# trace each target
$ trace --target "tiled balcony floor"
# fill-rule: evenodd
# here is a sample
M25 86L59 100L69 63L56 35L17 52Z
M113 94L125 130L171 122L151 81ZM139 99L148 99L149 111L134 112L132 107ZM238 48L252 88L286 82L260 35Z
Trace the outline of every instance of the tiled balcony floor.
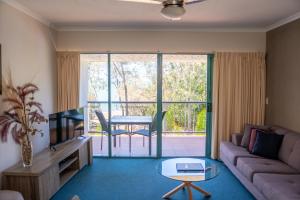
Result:
M163 135L162 144L162 152L163 156L169 156L173 157L182 156L205 156L205 136L185 135L180 136L170 135ZM145 145L143 145L143 136L136 135L132 136L132 148L130 153L129 150L129 135L124 135L120 136L117 136L116 147L112 146L112 156L123 156L142 157L149 156L149 148L148 137L145 137ZM101 136L93 135L93 155L106 156L108 155L108 137L106 136L103 137L103 145L101 151ZM156 156L156 136L152 136L152 152L151 156Z

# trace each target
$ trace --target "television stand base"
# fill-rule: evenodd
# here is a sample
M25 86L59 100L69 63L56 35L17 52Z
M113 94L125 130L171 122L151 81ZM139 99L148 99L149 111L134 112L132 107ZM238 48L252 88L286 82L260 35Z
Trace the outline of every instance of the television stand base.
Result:
M25 200L40 200L49 199L66 183L78 172L86 165L91 165L93 161L92 154L92 137L86 135L85 138L81 139L74 138L72 141L53 147L44 150L33 157L33 165L29 168L24 168L21 162L12 167L9 168L3 172L3 190L12 190L20 192L23 196Z

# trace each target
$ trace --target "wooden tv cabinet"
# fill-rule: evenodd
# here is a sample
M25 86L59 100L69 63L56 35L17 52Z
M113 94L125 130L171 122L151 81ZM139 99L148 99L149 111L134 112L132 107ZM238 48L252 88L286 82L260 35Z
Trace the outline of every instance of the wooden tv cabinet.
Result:
M25 200L48 200L69 180L86 165L91 165L93 161L92 154L92 137L86 135L85 138L77 138L62 144L56 148L56 152L49 149L44 150L33 157L33 165L29 168L24 168L21 162L9 168L2 173L3 177L3 189L19 191L23 196Z

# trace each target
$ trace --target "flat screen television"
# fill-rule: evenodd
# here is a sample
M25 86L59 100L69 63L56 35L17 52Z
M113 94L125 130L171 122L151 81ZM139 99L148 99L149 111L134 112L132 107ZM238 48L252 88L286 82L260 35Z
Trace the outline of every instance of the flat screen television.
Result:
M49 115L49 119L50 139L50 147L54 146L67 141L84 134L84 108L80 108L76 109L68 110L67 111L55 113Z

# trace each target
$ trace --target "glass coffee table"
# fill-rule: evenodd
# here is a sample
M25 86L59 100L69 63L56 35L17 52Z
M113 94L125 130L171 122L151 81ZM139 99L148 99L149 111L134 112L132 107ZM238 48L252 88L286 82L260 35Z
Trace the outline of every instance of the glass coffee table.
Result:
M189 158L176 158L174 159L169 159L161 162L161 163L158 169L160 174L164 176L173 180L180 181L182 182L182 184L173 189L164 195L163 196L162 198L167 199L171 197L174 194L181 189L185 189L186 188L189 194L189 200L193 199L192 195L192 191L191 188L192 188L200 192L206 197L210 197L212 195L211 194L197 186L192 183L195 182L206 181L216 177L219 173L219 169L218 169L217 165L209 161L203 159ZM176 166L177 163L201 163L203 167L204 171L196 171L192 172L190 171L178 172Z

